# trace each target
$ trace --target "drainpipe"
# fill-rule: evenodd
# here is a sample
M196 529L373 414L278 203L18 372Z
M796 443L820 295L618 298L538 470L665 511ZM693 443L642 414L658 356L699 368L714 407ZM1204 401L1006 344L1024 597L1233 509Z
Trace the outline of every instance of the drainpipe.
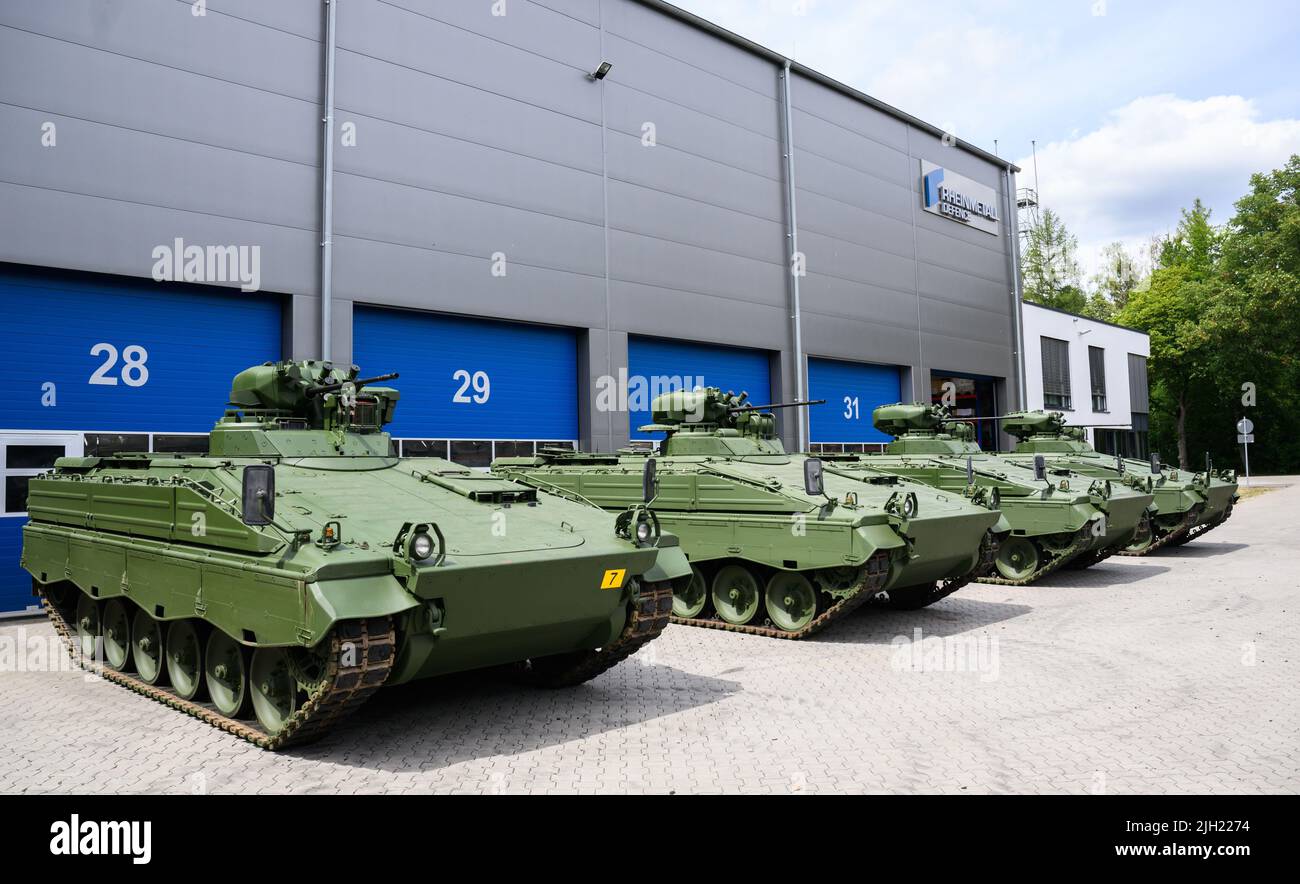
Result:
M332 199L334 91L335 70L336 0L325 0L326 32L324 46L324 104L322 144L321 193L321 237L320 242L321 306L320 310L321 338L320 356L324 362L332 359Z
M791 71L791 61L787 58L780 75L782 83L781 100L783 123L783 145L785 164L785 204L788 228L789 251L787 269L791 282L793 353L796 386L795 395L796 400L808 399L805 387L801 319L800 292L800 277L794 270L795 257L798 253L796 202L795 192L792 125L792 109L790 83ZM798 451L806 451L808 447L807 416L806 408L795 409L796 431L796 446Z
M1014 180L1009 167L1004 167L1003 174L1005 186L1007 209L1008 253L1012 282L1011 303L1014 364L1016 375L1016 408L1022 409L1027 407L1026 381L1023 348L1022 311L1021 289L1019 276L1018 219L1015 197L1013 190Z

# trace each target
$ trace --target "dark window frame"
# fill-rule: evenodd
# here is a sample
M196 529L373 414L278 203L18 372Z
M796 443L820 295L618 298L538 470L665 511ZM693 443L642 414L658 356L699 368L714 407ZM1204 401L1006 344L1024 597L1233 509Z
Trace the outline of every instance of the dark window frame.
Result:
M1043 387L1044 407L1066 411L1073 411L1072 401L1069 362L1069 341L1042 335L1040 339L1041 370Z
M1105 348L1089 345L1088 352L1091 399L1093 412L1104 413L1108 412L1105 366Z

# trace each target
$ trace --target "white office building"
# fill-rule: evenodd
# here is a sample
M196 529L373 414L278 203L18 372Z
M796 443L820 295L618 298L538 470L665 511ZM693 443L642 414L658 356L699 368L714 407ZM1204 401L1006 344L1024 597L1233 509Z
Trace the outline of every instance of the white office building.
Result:
M1149 335L1135 330L1024 301L1022 307L1026 408L1064 411L1070 424L1088 426L1087 436L1098 451L1142 458L1148 455L1149 406L1147 364L1150 352Z

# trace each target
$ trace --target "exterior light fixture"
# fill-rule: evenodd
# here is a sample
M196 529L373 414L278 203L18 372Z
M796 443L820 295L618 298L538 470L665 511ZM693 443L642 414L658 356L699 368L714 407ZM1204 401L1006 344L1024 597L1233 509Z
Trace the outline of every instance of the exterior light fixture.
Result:
M601 81L606 77L612 68L612 64L607 61L602 61L598 68L587 76L591 81Z

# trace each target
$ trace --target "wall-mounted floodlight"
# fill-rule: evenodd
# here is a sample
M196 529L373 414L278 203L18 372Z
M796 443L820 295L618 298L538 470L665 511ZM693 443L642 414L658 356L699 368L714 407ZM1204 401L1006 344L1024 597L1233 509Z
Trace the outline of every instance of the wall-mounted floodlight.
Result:
M596 70L588 75L588 78L593 81L599 81L604 79L608 74L612 68L612 64L607 61L603 61Z

